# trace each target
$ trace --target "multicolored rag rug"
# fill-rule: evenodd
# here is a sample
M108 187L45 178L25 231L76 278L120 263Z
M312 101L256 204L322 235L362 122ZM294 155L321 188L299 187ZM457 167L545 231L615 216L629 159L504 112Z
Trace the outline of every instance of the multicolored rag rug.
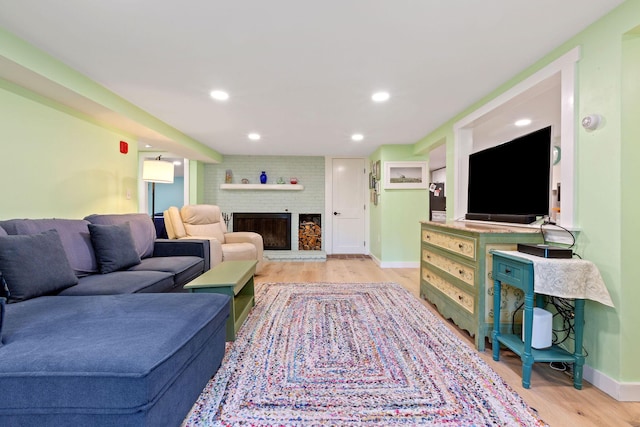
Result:
M401 426L417 425L440 426L546 426L524 402L479 356L469 345L461 340L437 317L401 286L393 283L362 283L344 284L308 283L304 284L267 284L260 287L256 305L227 354L217 375L210 381L184 422L184 426Z

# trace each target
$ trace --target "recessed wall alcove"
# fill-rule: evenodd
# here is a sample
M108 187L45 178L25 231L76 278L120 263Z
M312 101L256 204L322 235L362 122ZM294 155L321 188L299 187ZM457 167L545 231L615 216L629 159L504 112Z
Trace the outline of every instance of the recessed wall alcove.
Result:
M552 143L561 147L561 160L552 177L552 182L562 182L562 197L560 202L561 218L560 225L569 229L576 229L574 206L574 181L575 125L574 97L576 81L575 64L580 58L580 48L575 48L537 72L454 124L454 212L453 219L462 220L467 212L468 158L470 154L499 144L546 126L552 125ZM522 115L526 115L534 121L528 128L516 128L514 122ZM493 191L499 191L498 184Z

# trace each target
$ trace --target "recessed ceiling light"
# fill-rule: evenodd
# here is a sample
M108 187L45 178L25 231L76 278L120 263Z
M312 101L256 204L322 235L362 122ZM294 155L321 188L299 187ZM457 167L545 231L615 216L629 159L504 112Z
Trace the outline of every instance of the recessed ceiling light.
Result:
M255 141L260 140L261 138L260 134L256 133L250 133L249 135L248 133L248 138Z
M518 119L515 123L516 126L521 127L528 126L533 121L530 119L520 119L519 121Z
M355 141L362 141L364 138L365 137L361 134L353 134L351 137L352 140Z
M226 92L221 90L214 90L210 92L210 96L214 99L220 101L224 101L228 100L229 96L230 95Z
M375 102L383 102L387 101L390 97L390 95L388 92L380 91L382 92L377 92L372 95L372 100Z

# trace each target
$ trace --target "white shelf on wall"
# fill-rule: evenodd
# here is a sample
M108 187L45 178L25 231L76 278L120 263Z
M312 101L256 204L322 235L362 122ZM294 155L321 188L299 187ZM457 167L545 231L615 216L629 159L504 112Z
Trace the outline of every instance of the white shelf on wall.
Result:
M220 184L220 190L266 190L295 191L295 190L299 191L304 189L304 186L300 184Z

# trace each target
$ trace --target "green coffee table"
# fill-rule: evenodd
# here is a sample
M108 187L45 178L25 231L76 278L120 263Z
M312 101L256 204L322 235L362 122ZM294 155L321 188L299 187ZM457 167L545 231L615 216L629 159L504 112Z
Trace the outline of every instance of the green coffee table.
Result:
M254 275L257 261L253 260L251 261L224 261L187 284L183 287L193 293L218 293L227 295L231 297L231 306L230 315L226 327L226 341L234 341L237 332L247 317L251 309L255 305L254 292Z

